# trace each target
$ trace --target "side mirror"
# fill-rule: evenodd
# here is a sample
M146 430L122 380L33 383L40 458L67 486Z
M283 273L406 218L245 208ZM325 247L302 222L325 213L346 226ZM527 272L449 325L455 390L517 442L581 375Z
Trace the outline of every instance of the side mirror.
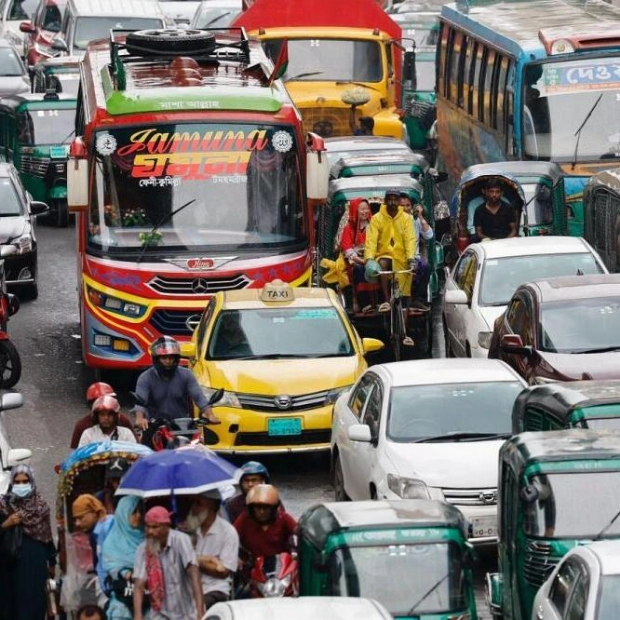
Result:
M30 459L32 455L31 449L10 449L7 456L7 463L8 467L13 467Z
M52 50L60 52L68 52L68 47L66 42L61 38L56 38L54 39L53 39L50 46Z
M522 500L526 503L530 504L534 502L538 499L540 494L539 490L536 486L528 484L521 489L520 494Z
M520 355L531 355L533 351L532 347L528 346L524 346L521 336L517 334L505 334L501 337L500 344L501 350L506 353Z
M181 357L186 358L192 359L196 357L196 346L194 342L184 342L180 344Z
M374 352L383 349L385 345L382 341L374 338L363 338L362 343L364 354Z
M89 197L88 195L89 183L87 153L86 147L81 137L77 137L71 144L70 148L69 159L67 163L67 200L69 211L73 213L86 211L88 209Z
M416 54L414 49L409 50L405 51L403 58L403 69L402 78L405 89L416 92L417 88Z
M469 301L465 292L461 289L450 289L445 291L444 296L444 304L464 305L468 305Z
M0 410L8 410L17 408L22 407L24 403L24 399L22 394L17 392L9 392L0 396Z
M328 197L328 190L330 171L330 167L324 142L322 138L317 134L310 132L307 135L306 189L308 198L315 200L326 200Z
M368 443L372 443L372 435L371 430L369 426L364 424L353 424L348 429L348 438L353 441Z
M31 21L25 21L20 23L19 28L20 31L27 34L36 32L35 31L35 29L32 25Z
M128 392L136 404L142 407L146 407L147 403L136 393L132 391Z
M49 210L49 206L45 202L37 201L31 201L29 207L29 211L31 215L38 216L47 213Z

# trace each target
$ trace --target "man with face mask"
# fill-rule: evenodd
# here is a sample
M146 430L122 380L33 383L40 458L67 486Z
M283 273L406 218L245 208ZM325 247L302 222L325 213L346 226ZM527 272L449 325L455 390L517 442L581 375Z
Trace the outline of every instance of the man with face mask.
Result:
M515 210L512 206L504 204L502 201L503 190L500 182L495 179L490 179L486 184L484 192L485 203L477 207L474 216L474 224L478 240L480 241L513 237L517 236L517 228L515 218Z
M189 404L191 400L200 410L201 416L206 419L212 424L219 424L220 420L214 415L206 397L202 391L195 377L190 370L179 366L180 358L180 345L175 339L168 336L163 336L151 344L150 351L154 366L145 371L139 376L136 386L136 393L147 406L136 405L136 426L144 430L148 429L148 419L164 418L171 421L177 418L190 417Z
M218 515L221 502L221 495L217 490L203 492L195 498L191 506L186 522L186 528L191 535L195 535L195 545L201 577L203 596L206 610L217 602L229 600L231 593L231 577L237 570L239 546L239 537L234 527Z

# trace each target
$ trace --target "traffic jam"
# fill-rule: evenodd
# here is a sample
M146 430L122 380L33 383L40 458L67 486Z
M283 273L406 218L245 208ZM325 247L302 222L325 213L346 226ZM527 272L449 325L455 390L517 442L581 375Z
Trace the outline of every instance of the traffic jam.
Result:
M620 50L619 0L339 0L183 0L5 0L0 12L0 620L324 620L411 618L422 620L617 620L620 604L620 191ZM42 413L59 410L47 431L38 431ZM69 346L70 340L79 359L63 361Z

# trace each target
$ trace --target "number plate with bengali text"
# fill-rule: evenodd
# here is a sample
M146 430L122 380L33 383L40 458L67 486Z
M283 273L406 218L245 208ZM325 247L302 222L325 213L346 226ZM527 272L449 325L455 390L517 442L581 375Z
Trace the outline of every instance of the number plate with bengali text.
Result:
M497 537L497 516L486 516L484 517L473 517L471 520L473 532L472 534L473 538L478 538Z
M268 418L268 435L271 436L299 435L302 431L302 418Z

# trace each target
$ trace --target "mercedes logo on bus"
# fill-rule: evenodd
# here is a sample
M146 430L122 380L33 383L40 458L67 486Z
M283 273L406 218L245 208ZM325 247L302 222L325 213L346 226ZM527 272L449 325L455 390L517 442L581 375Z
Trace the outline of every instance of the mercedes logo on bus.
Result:
M283 410L289 409L292 405L292 400L291 396L285 395L279 395L274 398L274 403L278 409Z
M207 281L203 278L196 278L192 283L192 289L193 293L203 295L209 293L209 286Z

